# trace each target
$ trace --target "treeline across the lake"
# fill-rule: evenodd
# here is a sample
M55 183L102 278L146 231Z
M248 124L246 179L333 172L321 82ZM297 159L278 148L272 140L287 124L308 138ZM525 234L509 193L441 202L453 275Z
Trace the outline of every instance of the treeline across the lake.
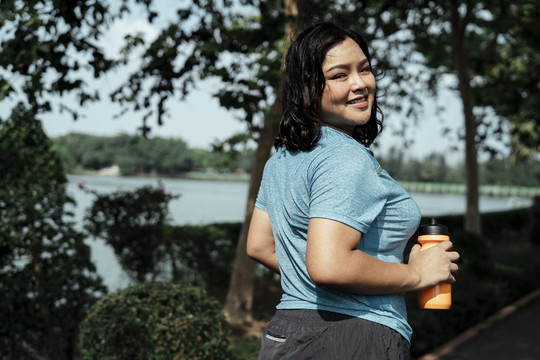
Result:
M53 139L64 163L66 171L70 173L81 173L85 171L97 171L117 165L120 174L126 176L142 174L156 174L168 176L174 176L204 169L213 169L218 172L250 172L253 149L239 149L229 146L223 151L218 150L190 149L184 141L180 139L153 137L149 139L139 135L120 134L115 136L97 136L85 134L72 133Z
M406 156L404 150L399 150L392 148L387 154L379 157L379 161L384 168L398 181L411 181L445 183L465 183L466 176L465 171L465 166L463 162L453 165L447 162L444 154L433 153L421 159L410 158ZM479 163L479 184L489 185L512 186L523 186L538 187L540 183L540 161L533 159L529 159L519 162L514 162L508 159L495 157Z
M176 176L200 170L214 170L218 172L250 172L253 152L250 148L239 149L232 145L220 150L190 149L186 142L180 139L154 137L152 138L123 134L110 137L81 134L69 134L53 139L61 155L68 173L80 173L84 171L96 171L116 165L121 175L127 176L141 174L156 174L168 176ZM465 168L462 163L450 164L446 161L445 155L433 153L421 159L412 158L406 154L406 150L392 148L389 152L378 157L381 164L393 177L400 181L413 181L447 183L465 183ZM492 185L537 186L540 182L540 161L531 159L524 162L512 164L508 159L493 158L480 164L480 183Z

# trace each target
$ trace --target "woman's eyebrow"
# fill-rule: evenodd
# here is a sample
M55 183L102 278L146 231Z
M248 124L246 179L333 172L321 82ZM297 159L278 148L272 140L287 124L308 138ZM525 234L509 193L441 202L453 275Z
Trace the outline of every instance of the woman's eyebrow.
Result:
M329 68L324 71L327 72L337 69L349 69L351 66L350 62L346 64L338 64L334 65ZM366 58L365 58L361 61L360 61L358 65L362 66L367 63L368 63L368 59Z

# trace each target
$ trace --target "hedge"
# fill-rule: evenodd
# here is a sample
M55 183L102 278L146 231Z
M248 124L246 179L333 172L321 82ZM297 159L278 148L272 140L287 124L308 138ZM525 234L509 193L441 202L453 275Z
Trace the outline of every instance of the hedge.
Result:
M129 360L202 359L231 359L229 333L219 302L207 296L205 290L188 284L176 283L144 283L135 285L105 296L94 305L81 325L80 343L81 343L82 358L86 360Z

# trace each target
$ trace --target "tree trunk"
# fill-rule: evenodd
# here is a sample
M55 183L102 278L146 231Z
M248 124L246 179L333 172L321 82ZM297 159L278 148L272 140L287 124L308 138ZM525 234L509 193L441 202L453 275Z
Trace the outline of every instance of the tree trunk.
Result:
M465 230L478 234L481 234L481 227L479 205L479 181L476 138L477 127L473 111L474 106L470 84L470 78L468 72L468 55L465 46L465 33L471 8L467 8L466 14L461 18L456 4L453 13L453 20L452 20L454 39L453 49L454 53L454 61L458 78L458 87L463 106L465 122L465 151L466 173L467 201L465 219Z
M279 123L276 119L275 113L280 111L281 105L277 99L272 108L272 112L268 115L260 135L257 148L254 157L252 170L250 179L248 197L245 216L237 244L235 260L230 283L224 307L224 312L229 323L234 327L238 327L252 322L252 310L254 279L253 275L255 262L249 258L246 251L247 239L249 227L265 164L269 157L275 135L276 135Z
M269 113L265 118L254 157L249 186L248 199L246 207L246 213L237 244L235 260L230 283L224 306L224 312L228 322L235 328L252 322L252 312L254 281L254 262L247 255L246 249L248 232L256 198L261 183L264 167L270 155L274 140L278 131L282 108L281 100L284 87L284 74L283 65L275 100ZM287 42L291 39L291 35L296 27L298 15L298 0L284 0L285 13L288 18L286 25L285 37Z

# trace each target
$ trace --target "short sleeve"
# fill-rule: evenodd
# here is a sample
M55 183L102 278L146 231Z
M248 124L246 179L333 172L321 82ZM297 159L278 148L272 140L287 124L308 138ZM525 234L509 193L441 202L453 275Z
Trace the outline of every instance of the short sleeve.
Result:
M310 202L309 217L325 218L341 222L358 230L363 233L367 231L374 220L382 211L386 202L386 189L379 176L379 165L368 150L360 146L347 145L335 147L319 155L311 165L310 174Z
M266 212L268 212L267 206L266 193L264 189L265 185L265 180L263 176L263 180L261 182L255 204L256 207Z

